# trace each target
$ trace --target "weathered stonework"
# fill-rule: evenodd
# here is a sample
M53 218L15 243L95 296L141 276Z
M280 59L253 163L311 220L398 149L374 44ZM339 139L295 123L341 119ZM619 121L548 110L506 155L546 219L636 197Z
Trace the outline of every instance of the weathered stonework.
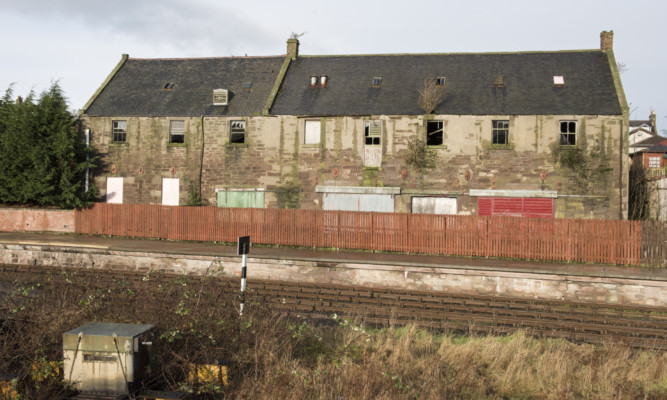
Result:
M422 116L380 116L362 117L330 117L314 118L321 121L321 141L319 145L305 144L305 119L294 116L205 117L198 118L132 117L85 117L85 125L90 127L93 143L104 157L102 167L96 171L95 181L104 195L108 176L124 177L124 203L161 203L162 178L180 178L180 204L187 204L190 190L201 190L204 204L216 204L216 189L262 189L266 191L265 207L276 206L275 189L290 179L298 181L303 192L302 208L317 209L322 208L322 194L315 191L317 185L342 186L377 186L400 187L403 194L396 196L395 211L410 212L412 196L423 193L456 196L459 214L477 214L477 199L468 196L469 189L535 190L557 191L556 217L570 217L615 219L627 217L627 140L622 116L539 115L523 116L430 115L427 119L444 121L444 145L431 148L437 155L437 166L423 177L424 187L417 187L418 177L403 174L408 137L426 137L426 119ZM577 146L591 164L605 169L597 179L582 188L580 176L554 159L551 149L559 143L559 121L577 121ZM364 122L371 119L382 120L381 167L364 168ZM490 145L492 120L510 120L509 146ZM186 120L185 144L169 144L169 120ZM230 121L246 120L245 144L230 144ZM112 120L127 120L127 142L111 143Z

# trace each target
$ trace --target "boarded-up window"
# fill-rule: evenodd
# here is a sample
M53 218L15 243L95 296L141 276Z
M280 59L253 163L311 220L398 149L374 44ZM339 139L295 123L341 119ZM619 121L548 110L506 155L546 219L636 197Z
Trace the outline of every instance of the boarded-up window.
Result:
M242 208L264 208L264 191L227 190L221 190L217 192L217 207Z
M527 198L495 197L480 197L478 200L478 214L484 216L498 215L537 218L553 218L554 212L554 203L553 199L547 198Z
M123 202L123 177L107 177L106 201L107 203L122 204Z
M162 185L162 205L177 206L179 205L179 178L163 178Z
M457 203L456 198L434 197L412 197L412 213L429 214L448 214L457 215Z
M306 120L305 123L305 139L304 144L319 144L321 136L321 122L317 120Z

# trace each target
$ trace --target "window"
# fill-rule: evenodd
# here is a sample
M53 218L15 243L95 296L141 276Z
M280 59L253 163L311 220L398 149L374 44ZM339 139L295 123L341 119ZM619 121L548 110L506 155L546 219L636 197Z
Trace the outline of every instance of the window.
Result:
M127 121L123 120L113 120L112 123L112 142L126 142Z
M234 143L243 144L245 141L245 134L246 122L241 120L235 121L230 121L230 143Z
M377 87L381 86L382 82L382 77L373 77L372 82L372 86L376 86Z
M576 145L576 133L577 125L576 121L560 121L560 145Z
M496 75L494 78L494 86L497 87L503 87L505 86L505 82L504 77L503 75Z
M426 141L428 146L436 146L443 145L444 141L443 126L443 121L427 121L427 137Z
M660 157L650 156L649 159L649 168L660 168L661 166L661 161Z
M170 138L169 143L184 143L185 127L185 120L171 120L170 123Z
M446 77L437 77L436 80L436 85L439 86L445 86L446 84Z
M228 103L228 90L224 89L215 89L213 92L213 105L227 105Z
M167 82L164 86L163 88L166 90L170 90L173 89L174 85L174 82Z
M248 90L252 88L252 84L254 83L250 82L244 82L243 84L243 88Z
M509 120L494 120L492 123L492 144L507 145L509 144Z
M364 130L365 136L365 145L376 146L380 146L381 142L382 125L380 120L372 120L370 121L365 121L365 126Z
M305 137L304 144L319 144L321 135L321 122L318 120L305 120Z
M555 86L564 86L564 77L562 76L553 76L554 87Z

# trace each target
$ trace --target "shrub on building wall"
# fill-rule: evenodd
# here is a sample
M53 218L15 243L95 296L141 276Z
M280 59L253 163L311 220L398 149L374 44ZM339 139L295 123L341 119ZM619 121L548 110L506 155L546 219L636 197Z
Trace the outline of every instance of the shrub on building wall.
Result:
M24 99L12 100L13 92L11 86L6 92L0 103L0 202L10 204L18 204L72 208L84 206L96 197L98 191L92 184L87 192L85 188L85 176L87 168L93 168L96 160L93 149L87 147L79 129L79 121L67 108L66 100L58 83L54 83L49 89L41 93L37 99L32 92Z
M291 179L276 187L276 196L278 208L285 209L298 209L301 207L302 195L302 189L298 180L294 179Z

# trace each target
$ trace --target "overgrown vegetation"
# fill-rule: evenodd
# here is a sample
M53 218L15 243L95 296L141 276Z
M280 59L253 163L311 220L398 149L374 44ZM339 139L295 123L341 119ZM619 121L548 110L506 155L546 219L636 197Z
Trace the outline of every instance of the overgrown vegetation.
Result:
M251 281L243 318L238 318L238 283L214 278L218 271L213 264L206 278L149 274L136 281L102 279L91 273L55 272L49 276L18 281L8 286L1 304L6 318L0 334L0 371L21 373L15 385L26 399L57 398L68 390L50 368L61 361L62 333L92 321L154 324L158 337L155 342L160 368L154 374L161 390L187 390L197 399L247 398L276 399L559 399L583 398L594 399L661 399L667 397L667 352L637 351L617 346L576 345L563 340L532 339L520 333L506 337L462 337L419 329L413 326L370 329L363 325L363 318L353 321L331 315L328 324L313 325L306 320L289 318L253 296ZM213 358L227 359L229 367L229 384L226 388L210 383L193 383L187 379L190 363L208 362Z
M277 207L283 209L298 209L301 207L302 195L302 189L298 180L294 179L288 179L282 184L276 187Z
M54 83L49 90L45 91L36 99L32 92L25 100L12 101L13 93L11 86L6 92L0 103L0 203L18 204L72 208L84 206L98 195L94 184L85 192L85 172L87 168L93 168L96 160L93 149L87 147L78 129L78 119L68 111L65 97L58 84Z
M430 114L434 112L436 107L445 99L446 91L446 87L443 85L437 85L437 82L435 78L428 78L423 81L422 87L418 91L419 95L418 100L418 105L426 114Z
M436 168L437 158L437 152L434 150L428 147L425 141L413 136L407 140L407 152L405 157L405 161L420 182L421 187L424 175L430 170Z
M557 142L551 145L552 156L554 161L559 163L563 167L568 169L572 172L571 176L578 189L587 191L593 189L593 185L605 189L609 186L606 183L612 170L607 156L605 155L600 146L595 146L587 153L583 146L575 146L561 145Z

